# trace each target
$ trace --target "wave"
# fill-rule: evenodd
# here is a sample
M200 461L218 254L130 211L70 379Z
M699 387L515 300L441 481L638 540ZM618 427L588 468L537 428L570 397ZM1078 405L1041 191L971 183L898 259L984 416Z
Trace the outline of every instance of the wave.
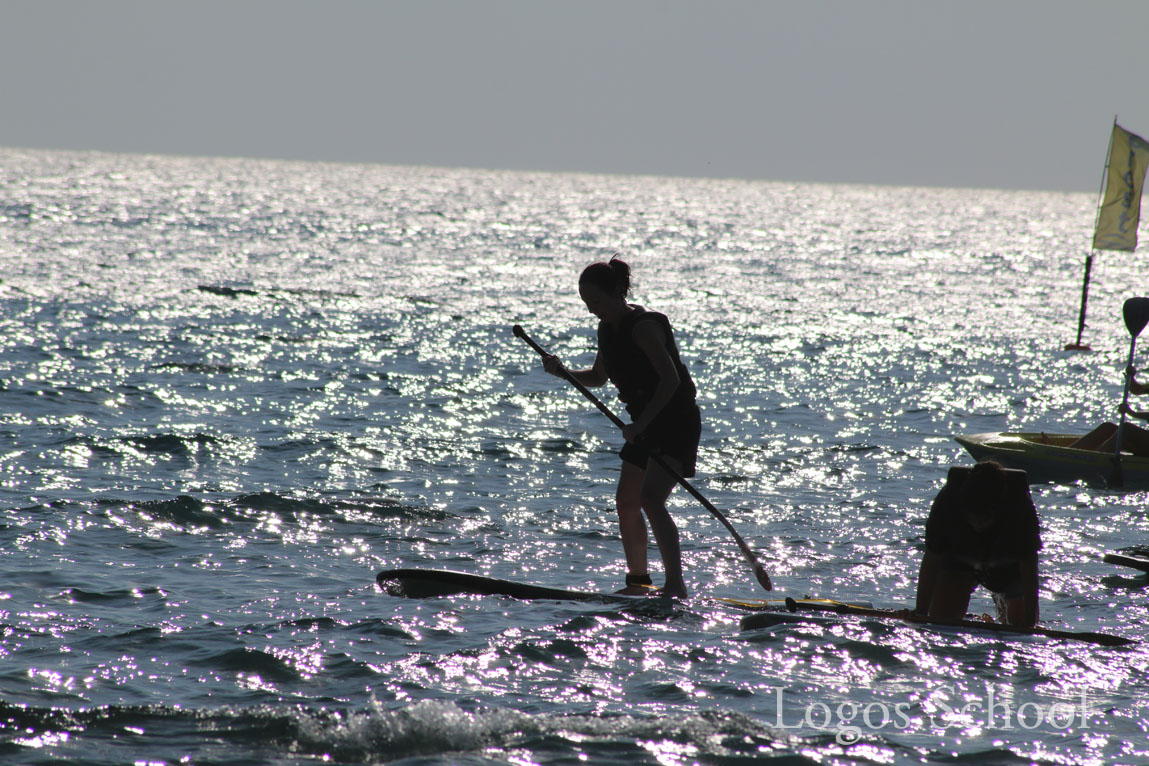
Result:
M354 291L305 288L273 287L258 289L251 287L234 287L223 285L202 284L197 286L197 290L218 296L234 298L259 296L264 295L278 298L283 295L295 297L329 299L361 298L360 294Z
M220 442L214 437L204 434L198 434L187 437L171 434L158 434L154 435L138 435L122 437L119 441L133 446L145 452L152 453L164 453L179 456L189 456L195 453L197 447L205 445L215 445Z
M173 498L160 500L138 501L119 499L101 499L97 503L104 507L114 509L134 509L155 520L169 522L183 528L205 527L216 529L226 526L230 522L241 518L235 514L220 513L217 508L189 495L180 495Z
M149 369L155 371L174 371L194 373L226 375L237 373L240 369L232 365L203 363L197 362L180 362L173 361L152 365Z
M787 735L741 714L722 712L652 715L579 713L573 714L532 714L504 708L470 711L450 702L424 700L395 710L375 703L365 710L336 720L310 715L299 720L298 745L301 749L328 753L343 761L372 761L384 752L392 759L417 758L431 762L458 762L458 758L482 754L500 760L515 753L529 753L533 762L612 761L631 763L677 761L676 755L705 760L750 757L775 751L779 743L793 744ZM791 763L815 763L814 759L801 758Z
M149 434L132 434L109 438L94 435L65 433L54 439L43 439L41 447L57 451L75 449L88 452L96 461L112 461L139 457L141 453L158 457L169 456L174 458L193 459L200 455L202 449L219 451L226 448L227 437L222 439L205 433L198 433L186 435L157 433Z
M138 588L124 588L99 591L72 587L63 592L69 599L78 603L110 605L109 606L135 605L141 599L148 597L157 597L162 600L166 594L158 587Z
M526 713L506 708L469 710L450 702L425 700L399 706L375 701L360 709L266 705L247 707L192 708L162 705L114 705L75 709L18 705L0 701L0 732L9 743L0 754L76 757L93 766L123 762L127 756L205 761L226 751L229 762L267 762L269 755L277 763L314 763L317 758L336 763L378 763L418 759L418 763L505 762L511 756L527 754L534 763L607 762L646 763L677 762L681 759L730 762L792 751L801 741L742 714L720 712L656 715L579 713L573 714ZM791 755L784 763L818 763L816 757Z
M337 516L354 517L361 521L363 516L417 521L428 520L442 520L451 516L448 512L426 507L413 506L391 498L381 497L336 498L302 497L274 492L266 491L238 496L223 505L243 510L301 515Z
M351 497L309 497L277 492L265 491L221 498L203 498L182 494L171 498L154 500L136 500L124 498L101 498L95 501L96 506L111 510L135 510L152 520L167 522L185 529L200 527L218 529L235 523L252 521L254 517L269 513L285 516L287 521L312 516L320 516L357 523L386 519L414 522L441 521L454 515L444 510L407 504L392 498L373 496ZM46 503L40 507L60 508L77 504L73 500Z
M224 286L208 285L199 285L198 290L223 297L238 298L244 296L259 296L258 291L248 288L236 288Z
M204 653L193 660L193 664L209 668L214 672L233 672L241 675L250 675L278 683L284 683L299 680L300 675L289 663L270 653L248 647L237 647L220 652Z

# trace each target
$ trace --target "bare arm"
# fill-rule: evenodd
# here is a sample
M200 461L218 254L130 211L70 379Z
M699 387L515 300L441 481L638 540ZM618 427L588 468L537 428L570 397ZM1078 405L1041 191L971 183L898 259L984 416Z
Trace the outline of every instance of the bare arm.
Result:
M1131 394L1138 395L1143 395L1149 392L1149 384L1145 384L1139 383L1136 379L1136 372L1132 367L1128 367L1126 373L1129 379L1129 389Z
M1149 411L1138 411L1131 408L1126 408L1126 412L1132 416L1138 419L1142 420L1149 421Z
M1020 598L1021 603L1019 610L1010 609L1009 618L1010 624L1022 627L1033 627L1038 621L1038 571L1037 554L1035 553L1020 562L1021 575L1023 594Z
M597 355L591 368L579 370L566 369L566 373L585 387L602 387L608 380L605 365L600 355ZM558 357L553 355L544 356L543 364L545 371L558 377L564 377L563 370L565 369Z
M918 579L914 612L928 615L938 575L939 567L939 556L927 548L924 552Z

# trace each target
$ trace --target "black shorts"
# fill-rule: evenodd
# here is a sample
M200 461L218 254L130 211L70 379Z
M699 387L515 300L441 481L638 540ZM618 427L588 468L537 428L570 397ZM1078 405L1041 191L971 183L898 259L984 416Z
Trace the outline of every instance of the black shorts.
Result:
M681 475L687 479L695 475L698 449L701 433L701 418L699 409L694 402L682 405L671 405L662 411L641 435L638 443L626 442L619 453L622 460L645 469L650 453L673 459L679 463Z

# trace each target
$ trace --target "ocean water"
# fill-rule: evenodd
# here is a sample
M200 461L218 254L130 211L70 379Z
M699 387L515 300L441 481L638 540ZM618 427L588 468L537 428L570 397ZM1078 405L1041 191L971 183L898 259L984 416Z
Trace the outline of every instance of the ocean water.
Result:
M7 150L0 152L0 755L3 763L166 764L669 764L1149 763L1149 643L1116 648L1037 637L1004 638L853 618L742 630L741 613L706 596L764 597L727 532L683 491L673 495L692 595L689 601L591 604L466 597L415 600L381 594L373 575L391 566L445 568L561 587L610 591L624 578L612 507L619 438L610 423L565 383L542 373L534 352L510 333L514 322L575 366L593 359L593 323L575 292L578 270L619 250L635 267L635 301L668 313L700 390L704 429L696 487L727 515L773 575L776 596L821 596L893 607L911 602L928 507L950 466L971 464L953 435L1012 429L1082 431L1115 415L1130 338L1120 319L1121 302L1145 288L1143 256L1101 254L1093 270L1085 353L1070 353L1095 202L1091 195L550 174ZM1149 603L1144 578L1101 562L1104 552L1149 541L1145 494L1041 483L1032 487L1043 525L1040 604L1043 625L1144 639ZM980 592L970 609L992 610ZM621 412L609 388L600 397Z

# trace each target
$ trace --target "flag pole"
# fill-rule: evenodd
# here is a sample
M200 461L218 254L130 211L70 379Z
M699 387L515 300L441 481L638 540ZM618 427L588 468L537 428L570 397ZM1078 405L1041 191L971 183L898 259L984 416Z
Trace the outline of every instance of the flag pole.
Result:
M1088 296L1088 289L1094 253L1092 249L1087 256L1085 262L1084 275L1078 323L1077 336L1076 342L1068 344L1063 349L1069 351L1091 351L1090 345L1083 345L1081 341L1085 324L1086 309Z
M1091 248L1085 262L1085 266L1076 342L1065 345L1065 350L1082 351L1091 351L1091 346L1082 344L1082 338L1085 324L1086 310L1091 269L1095 250L1091 243ZM1102 173L1095 219L1094 231L1096 232L1099 223L1104 197L1105 183L1108 173L1113 140L1113 132L1111 128L1110 139L1106 152L1106 157ZM1114 115L1113 127L1117 127L1117 114Z

